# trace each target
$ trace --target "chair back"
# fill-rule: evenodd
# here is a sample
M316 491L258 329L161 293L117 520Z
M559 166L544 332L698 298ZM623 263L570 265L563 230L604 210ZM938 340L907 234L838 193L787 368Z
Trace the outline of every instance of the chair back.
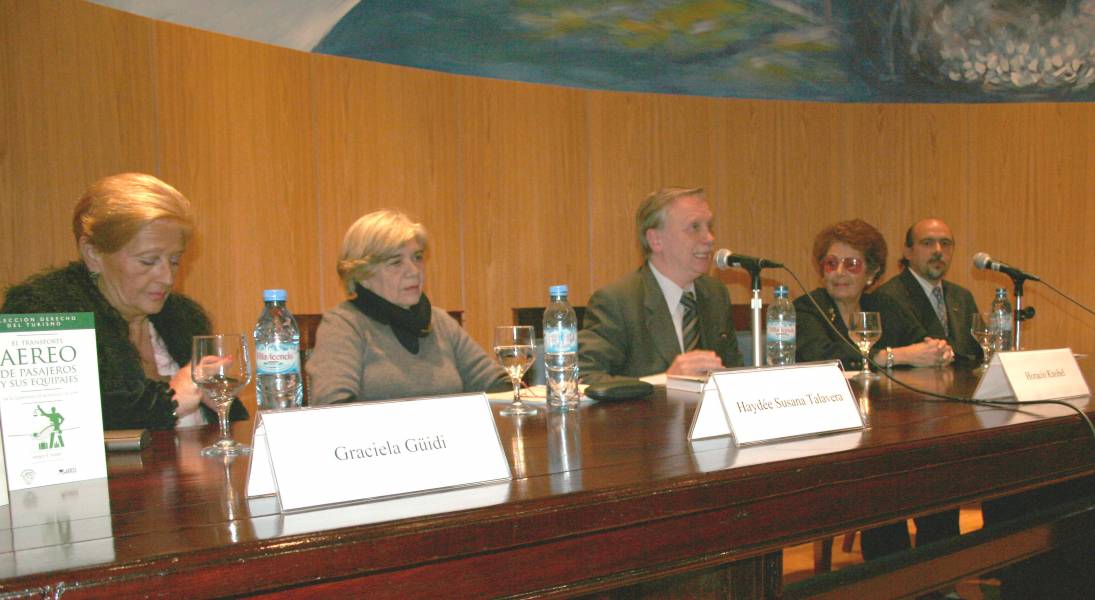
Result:
M541 306L537 307L516 307L512 308L513 324L521 326L533 326L535 330L535 335L538 340L543 338L542 322L546 307ZM573 306L577 319L577 324L579 331L583 326L585 306Z

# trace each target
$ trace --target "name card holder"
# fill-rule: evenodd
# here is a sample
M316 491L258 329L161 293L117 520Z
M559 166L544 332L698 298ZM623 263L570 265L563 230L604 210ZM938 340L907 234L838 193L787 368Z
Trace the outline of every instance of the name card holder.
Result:
M973 395L973 399L984 400L1002 399L1014 397L1018 403L1079 397L1089 395L1090 391L1070 348L1042 350L999 352L994 354Z
M325 506L394 497L428 491L462 487L512 478L487 397L481 393L392 401L360 403L260 412L255 425L247 487L247 497L277 494L283 513Z
M861 429L864 425L857 401L851 390L838 360L781 367L765 367L712 372L714 388L706 387L689 432L689 441L731 434L737 446L741 446L825 433Z

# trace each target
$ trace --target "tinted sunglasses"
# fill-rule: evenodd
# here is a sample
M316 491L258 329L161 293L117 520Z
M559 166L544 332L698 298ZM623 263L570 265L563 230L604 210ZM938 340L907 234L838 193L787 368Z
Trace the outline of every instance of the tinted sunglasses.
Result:
M858 274L864 271L865 264L863 260L853 257L847 257L842 259L832 255L830 255L821 260L820 264L825 273L831 273L837 270L842 263L845 272L852 274Z

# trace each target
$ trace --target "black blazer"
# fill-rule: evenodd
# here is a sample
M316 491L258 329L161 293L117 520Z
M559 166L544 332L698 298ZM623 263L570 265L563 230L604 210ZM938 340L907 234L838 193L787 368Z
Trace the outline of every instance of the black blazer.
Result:
M810 293L824 313L820 315L807 296L801 296L794 301L796 312L796 360L800 362L834 359L841 360L845 369L857 370L862 368L861 354L848 336L847 327L840 315L835 303L824 287L816 289ZM872 349L872 357L878 362L877 354L887 347L901 347L921 342L927 334L907 310L885 295L864 293L859 301L863 311L879 312L883 331L882 336ZM836 332L826 322L835 326Z
M966 363L977 364L982 360L982 350L971 333L972 315L978 311L973 295L965 288L945 280L943 282L944 300L947 307L948 331L949 335L944 335L943 326L938 317L932 301L927 295L913 274L907 268L878 288L878 293L886 295L903 305L917 320L930 337L941 339L946 339L955 353L956 360Z

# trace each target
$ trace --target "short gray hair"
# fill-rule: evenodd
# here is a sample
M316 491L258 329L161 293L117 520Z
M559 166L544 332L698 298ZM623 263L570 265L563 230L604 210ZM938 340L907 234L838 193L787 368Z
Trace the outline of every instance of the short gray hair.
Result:
M363 215L350 226L344 236L337 266L338 273L348 293L354 294L356 282L373 277L377 266L397 254L402 246L411 240L415 240L425 249L428 242L428 236L423 224L412 221L406 214L396 210L384 209Z
M704 188L691 188L669 187L650 193L640 205L636 214L636 224L638 237L644 259L649 257L652 251L645 235L648 229L659 229L665 224L665 214L670 204L679 198L693 196L704 198Z

